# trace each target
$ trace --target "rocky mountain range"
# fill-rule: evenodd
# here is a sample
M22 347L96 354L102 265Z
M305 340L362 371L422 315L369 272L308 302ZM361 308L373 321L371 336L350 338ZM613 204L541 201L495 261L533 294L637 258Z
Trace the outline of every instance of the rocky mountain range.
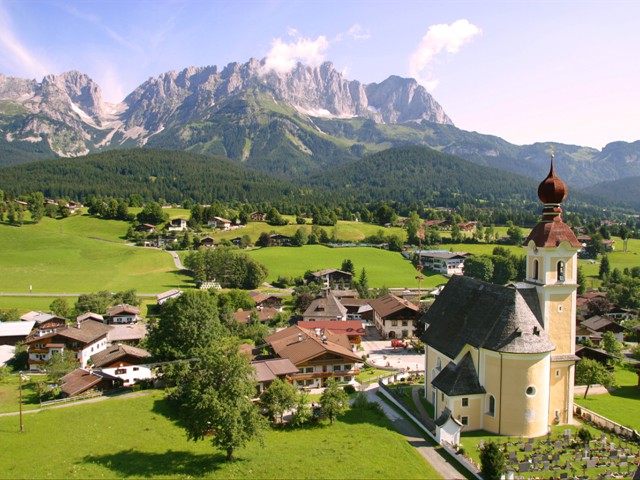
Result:
M215 66L187 68L179 72L167 72L142 84L117 105L104 102L98 85L85 74L74 72L47 76L40 82L0 75L0 166L38 159L79 156L108 149L146 146L225 156L250 168L290 177L323 171L390 147L424 145L483 165L539 178L547 172L549 147L547 143L518 147L497 137L458 130L443 109L425 89L412 79L392 76L380 83L365 84L347 79L329 63L314 67L299 64L287 74L269 71L264 61L252 59L245 64L232 63L221 69ZM584 187L604 181L640 175L640 143L614 142L600 151L591 148L555 144L558 171L569 184Z

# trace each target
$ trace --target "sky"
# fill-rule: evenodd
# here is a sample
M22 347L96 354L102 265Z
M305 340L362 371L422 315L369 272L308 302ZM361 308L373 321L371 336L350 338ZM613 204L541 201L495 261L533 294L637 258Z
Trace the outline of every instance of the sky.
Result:
M0 73L9 76L41 80L44 75L76 70L88 74L102 89L105 100L117 103L148 78L190 66L225 65L231 62L244 63L251 58L266 59L268 68L283 71L299 62L316 65L329 60L347 79L376 84L393 75L415 78L431 93L459 129L494 135L519 145L545 141L601 148L612 141L640 141L640 2L636 0L580 1L556 0L541 1L323 0L0 0Z

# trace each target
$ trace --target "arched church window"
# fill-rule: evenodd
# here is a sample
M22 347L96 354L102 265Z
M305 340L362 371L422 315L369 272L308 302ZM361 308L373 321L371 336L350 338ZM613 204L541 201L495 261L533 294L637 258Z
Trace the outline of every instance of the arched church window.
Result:
M489 401L488 414L492 416L496 415L495 414L495 397L492 395L489 396Z
M557 277L558 281L564 281L565 279L565 262L560 260L557 264Z
M436 369L440 371L441 369L441 359L439 356L437 359Z
M539 267L539 263L537 259L534 259L532 269L532 279L534 280L538 280L539 272L538 273Z

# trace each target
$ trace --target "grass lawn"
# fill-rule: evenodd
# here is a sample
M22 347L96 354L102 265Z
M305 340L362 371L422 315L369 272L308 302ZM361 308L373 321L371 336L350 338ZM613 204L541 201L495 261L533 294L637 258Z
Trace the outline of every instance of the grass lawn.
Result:
M303 247L274 247L257 249L247 252L254 258L267 266L269 270L268 280L275 280L279 276L285 276L292 277L301 276L308 270L314 271L326 268L340 268L343 260L350 259L354 265L357 278L364 266L366 270L369 286L375 288L384 286L391 287L419 287L415 278L418 273L410 262L402 257L400 253L369 247L330 248L318 245L308 245ZM447 281L444 276L425 271L421 272L425 279L420 286L424 287L434 287Z
M13 412L19 411L19 376L13 374L8 376L6 380L0 383L0 413ZM23 410L29 410L37 408L40 406L36 395L29 382L29 380L23 383ZM28 378L33 379L45 378L43 375L33 375L29 374ZM18 424L17 418L15 423Z
M0 429L3 439L0 467L3 478L186 478L190 477L229 478L438 478L437 473L391 425L389 421L368 411L352 410L332 426L324 425L297 430L271 430L266 433L263 448L256 441L236 452L237 461L230 463L224 462L224 455L206 442L188 442L183 429L177 424L162 397L162 391L146 396L127 399L116 399L55 410L51 409L24 416L25 432L19 433L16 417L0 417ZM38 451L38 461L34 461L33 451ZM52 432L59 441L52 441Z
M0 240L3 246L3 254L0 258L0 291L28 293L31 284L33 293L87 293L101 290L118 291L133 288L140 293L157 293L173 288L185 286L188 278L177 271L169 254L162 251L125 246L122 237L129 225L125 222L98 219L83 215L77 215L61 220L54 220L46 217L37 225L32 224L16 227L0 224Z
M57 298L65 298L71 308L77 302L77 297L51 297L29 296L0 296L0 310L5 310L16 309L21 315L33 310L38 311L48 312L50 304Z
M638 415L640 404L640 388L638 388L638 377L634 369L628 365L625 367L616 367L615 372L616 382L620 387L609 393L596 395L589 393L586 399L581 395L575 397L574 402L586 408L602 415L622 425L640 431L640 415Z

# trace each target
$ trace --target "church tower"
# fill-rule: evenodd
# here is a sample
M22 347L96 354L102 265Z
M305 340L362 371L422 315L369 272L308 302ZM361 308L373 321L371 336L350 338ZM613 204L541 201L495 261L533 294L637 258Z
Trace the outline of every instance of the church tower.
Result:
M572 415L574 372L576 358L575 351L577 270L578 264L577 253L581 246L571 228L563 222L561 204L567 195L567 188L563 181L556 175L554 167L554 157L552 152L550 170L547 176L539 185L538 196L543 204L542 218L524 242L526 250L526 282L535 286L540 304L543 327L556 348L551 355L549 384L549 420L555 424L566 424L571 422Z

